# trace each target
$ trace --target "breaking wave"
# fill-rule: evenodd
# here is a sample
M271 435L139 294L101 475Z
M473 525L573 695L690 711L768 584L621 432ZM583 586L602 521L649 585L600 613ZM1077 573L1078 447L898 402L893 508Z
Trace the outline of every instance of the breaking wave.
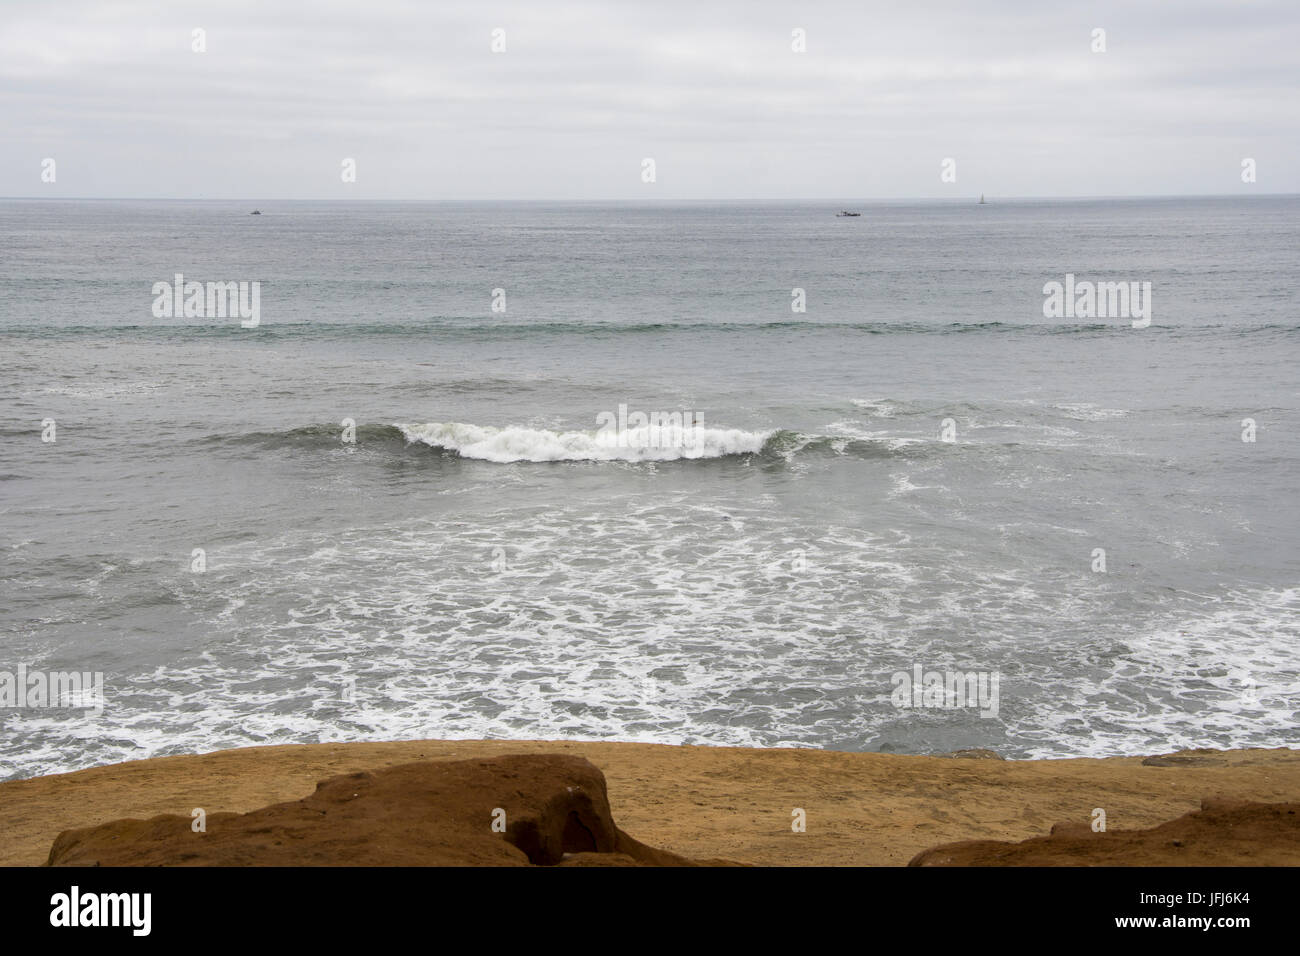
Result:
M616 432L557 431L519 427L499 428L460 423L428 423L424 424L396 424L408 441L455 452L462 457L496 462L623 461L661 461L715 458L759 453L774 433L698 426L678 429L640 427Z
M454 422L355 425L355 446L341 445L342 426L331 424L314 424L291 429L206 436L195 441L200 445L255 449L259 452L336 450L349 446L396 456L410 455L415 446L463 459L497 463L538 462L657 462L724 459L732 457L755 456L777 463L807 457L916 460L959 447L932 440L871 435L819 434L782 429L762 430L700 427L683 429L675 436L671 429L638 428L603 434L597 431L560 431L519 426L496 427Z

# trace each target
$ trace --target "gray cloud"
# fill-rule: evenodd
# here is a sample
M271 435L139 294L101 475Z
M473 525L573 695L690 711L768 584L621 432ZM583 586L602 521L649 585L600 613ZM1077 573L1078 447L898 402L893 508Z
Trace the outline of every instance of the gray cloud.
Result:
M1293 3L951 3L876 5L829 3L338 2L282 5L245 0L188 3L7 1L0 9L0 194L14 196L132 196L238 198L529 198L634 199L1099 195L1300 191L1295 93L1300 77L1300 7ZM1240 183L1240 161L1249 155L1258 161L1258 184ZM345 185L339 175L343 157L357 159L358 182ZM942 158L957 159L958 183L939 182ZM1107 30L1107 53L1089 52L1093 27ZM641 158L656 159L658 182L640 182ZM57 183L39 180L44 157L57 160ZM507 52L490 52L490 31L505 29ZM807 53L789 48L794 27L807 30ZM207 52L191 52L192 29L206 29Z

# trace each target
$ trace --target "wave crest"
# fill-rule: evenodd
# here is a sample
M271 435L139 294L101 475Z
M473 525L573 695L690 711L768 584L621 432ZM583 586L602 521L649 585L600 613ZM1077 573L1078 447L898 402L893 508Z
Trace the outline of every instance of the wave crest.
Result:
M702 427L686 429L677 441L669 440L657 429L640 428L614 433L574 431L561 432L520 427L499 428L454 422L453 423L395 424L407 440L455 452L462 457L501 463L515 462L600 461L665 461L684 459L706 459L759 453L773 433Z

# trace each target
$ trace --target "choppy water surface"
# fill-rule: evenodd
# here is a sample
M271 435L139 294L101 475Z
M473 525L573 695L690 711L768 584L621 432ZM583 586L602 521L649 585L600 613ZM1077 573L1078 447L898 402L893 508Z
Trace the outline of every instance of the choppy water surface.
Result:
M264 743L423 737L554 737L925 752L987 746L1014 757L1154 752L1185 746L1295 745L1300 653L1300 527L1297 522L1300 200L1257 199L864 205L858 220L818 205L262 204L259 218L233 203L0 202L0 669L104 671L108 702L101 715L54 709L0 710L2 775L20 777L136 757ZM1043 318L1043 284L1069 273L1099 281L1151 281L1154 321ZM153 317L151 286L180 272L197 281L259 280L262 321ZM895 707L891 675L917 666L999 674L999 710ZM620 407L694 415L701 432L689 450L602 441L597 418ZM804 289L807 312L791 312L792 289ZM57 442L41 442L43 420L57 422ZM1256 442L1241 441L1244 418L1256 421Z

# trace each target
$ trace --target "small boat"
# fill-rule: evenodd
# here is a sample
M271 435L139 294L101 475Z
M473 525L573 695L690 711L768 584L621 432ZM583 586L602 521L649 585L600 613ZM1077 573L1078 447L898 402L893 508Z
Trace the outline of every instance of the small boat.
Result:
M981 194L980 199L978 204L982 204L980 205L986 204L985 198L983 194Z
M855 212L845 211L841 211L836 214L837 217L858 217L862 214Z
M249 214L252 215L261 215L261 214L260 210L254 210Z

